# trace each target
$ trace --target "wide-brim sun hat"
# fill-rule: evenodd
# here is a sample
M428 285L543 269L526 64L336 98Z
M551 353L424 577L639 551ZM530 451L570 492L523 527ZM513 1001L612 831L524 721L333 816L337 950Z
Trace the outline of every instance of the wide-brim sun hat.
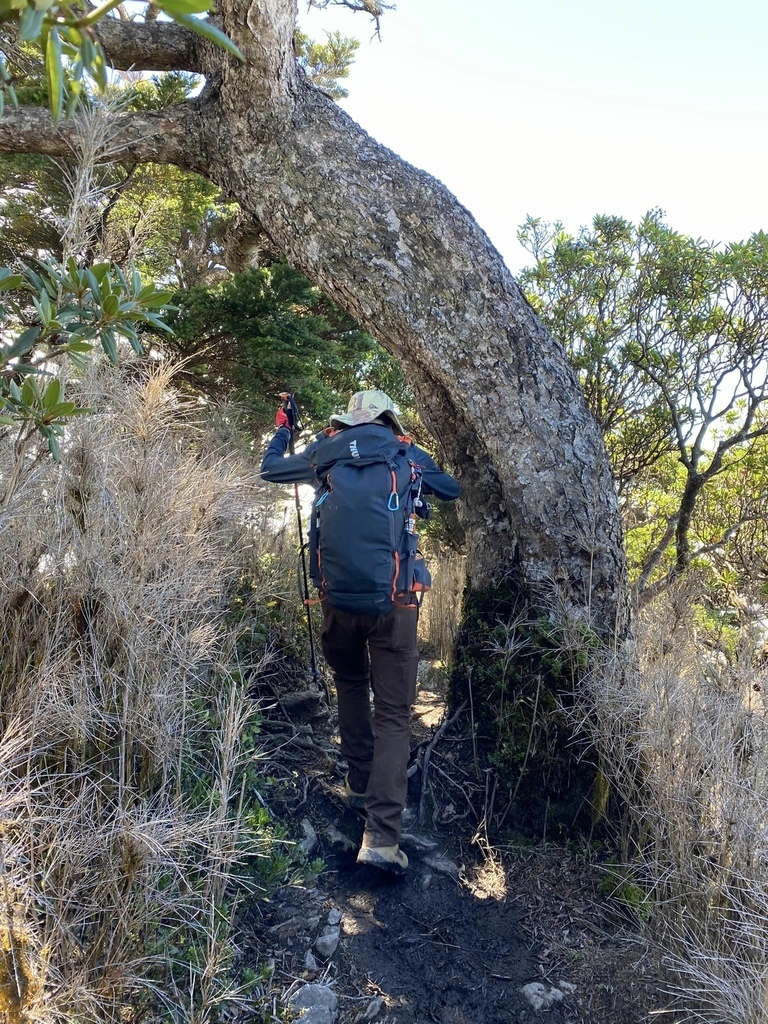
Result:
M330 424L332 428L355 426L370 423L379 419L387 419L399 434L404 434L404 430L394 409L394 404L389 395L379 390L366 390L354 394L350 400L346 413L331 415Z

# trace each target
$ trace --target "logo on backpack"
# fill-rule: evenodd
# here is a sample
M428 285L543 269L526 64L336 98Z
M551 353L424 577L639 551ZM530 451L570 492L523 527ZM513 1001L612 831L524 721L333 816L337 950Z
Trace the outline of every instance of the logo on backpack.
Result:
M328 437L317 446L312 460L320 486L310 521L310 574L322 598L338 609L363 614L385 614L396 604L416 608L416 594L427 590L431 581L422 559L417 558L418 535L414 526L417 514L425 518L429 506L421 498L422 480L420 467L409 458L410 442L404 442L375 424L357 427L355 440L347 442L343 430Z

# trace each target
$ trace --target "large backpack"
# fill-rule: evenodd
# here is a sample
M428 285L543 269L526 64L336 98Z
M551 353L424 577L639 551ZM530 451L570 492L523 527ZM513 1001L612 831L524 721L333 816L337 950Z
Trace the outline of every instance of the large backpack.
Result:
M428 506L421 499L421 470L409 456L413 446L379 425L367 424L335 432L320 441L311 458L320 487L314 503L310 525L310 573L321 599L342 610L360 614L385 614L396 604L415 606L414 593L428 588L428 575L417 553L416 514L423 515Z

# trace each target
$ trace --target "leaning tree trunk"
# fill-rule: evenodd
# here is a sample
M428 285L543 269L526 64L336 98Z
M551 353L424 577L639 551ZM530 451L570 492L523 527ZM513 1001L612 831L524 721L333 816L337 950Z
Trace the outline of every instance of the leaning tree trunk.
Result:
M563 686L562 659L554 672L555 654L566 646L554 620L570 622L570 642L606 642L628 628L620 514L606 450L560 344L546 332L483 230L442 184L374 141L333 102L306 81L293 56L294 0L219 0L222 26L245 54L244 64L174 25L155 22L139 28L116 20L103 23L99 32L116 67L200 70L208 81L202 96L188 105L157 113L125 116L125 140L135 160L170 161L208 177L240 204L245 234L264 233L287 258L360 322L404 367L426 423L465 490L459 513L466 529L469 583L464 642L473 655L460 671L456 689L473 684L472 703L489 707L534 686L538 713L553 711L552 691ZM0 151L65 152L69 128L56 129L42 111L12 113L0 122ZM511 642L496 621L521 612L536 625L527 627L527 651L539 646L545 658L528 660L529 678L488 670L491 649ZM541 767L532 772L530 714L506 730L497 713L488 724L510 748L510 769L527 772L542 797ZM548 777L549 796L563 795L571 769Z

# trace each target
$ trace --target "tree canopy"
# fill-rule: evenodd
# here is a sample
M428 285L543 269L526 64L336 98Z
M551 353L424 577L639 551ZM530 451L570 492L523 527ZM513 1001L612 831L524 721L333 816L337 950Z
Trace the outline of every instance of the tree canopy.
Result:
M250 268L212 287L201 286L177 293L173 300L177 310L168 320L175 336L165 341L165 348L182 356L186 365L185 376L209 394L232 394L248 408L258 433L272 422L279 392L287 390L297 393L306 422L321 427L332 412L345 405L348 394L365 386L383 386L382 377L398 403L408 405L409 397L401 372L354 320L331 302L302 275L281 263L268 267Z
M574 236L560 227L529 218L520 237L537 261L521 275L530 298L551 331L565 343L593 412L604 433L628 511L629 528L643 537L636 546L638 590L655 589L685 572L694 559L719 552L742 526L764 516L768 483L751 450L768 432L766 358L768 354L768 235L760 231L747 240L722 247L678 233L665 224L659 211L652 211L636 226L623 218L600 216ZM715 512L718 477L739 499ZM645 505L655 479L663 496L654 512ZM631 507L639 486L645 507Z

